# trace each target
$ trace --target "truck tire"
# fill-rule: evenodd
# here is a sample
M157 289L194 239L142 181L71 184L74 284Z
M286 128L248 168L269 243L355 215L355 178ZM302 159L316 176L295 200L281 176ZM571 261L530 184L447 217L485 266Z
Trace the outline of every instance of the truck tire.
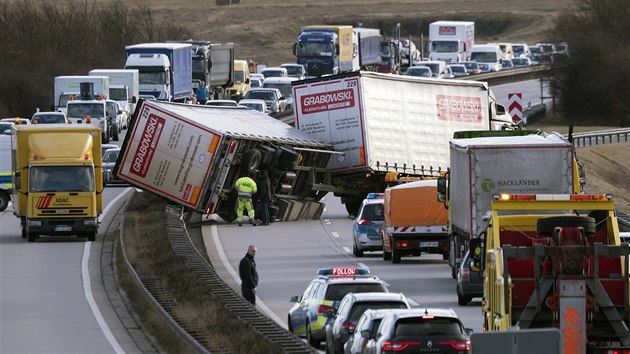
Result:
M244 153L241 162L240 176L247 176L250 170L256 170L260 164L261 158L261 152L256 149L250 149Z
M96 237L96 232L89 232L84 235L84 237L87 237L88 241L95 241Z
M472 299L472 298L468 296L465 296L459 292L459 287L457 291L458 305L463 306L465 306L469 304Z
M37 236L36 234L31 232L27 232L28 243L29 242L35 242L36 238L37 240Z
M0 212L6 210L8 206L10 199L10 197L8 193L2 190L1 192L0 190Z
M362 199L358 198L347 198L345 202L345 206L347 211L349 215L353 216L353 217L357 215L362 202Z
M401 261L401 256L400 251L398 251L394 248L392 248L391 259L393 264L399 264Z
M283 170L289 170L294 169L300 156L298 152L293 149L289 147L284 146L280 146L276 149L274 157L274 166L275 166Z
M383 260L387 261L391 260L392 256L392 253L390 252L385 251L385 249L383 249Z
M590 235L596 233L596 223L594 218L585 216L554 216L550 217L545 217L537 220L537 233L544 235L551 235L555 227L583 227L586 235Z
M114 130L113 135L113 140L115 141L119 141L119 130L117 126L115 126L113 130Z
M22 227L21 230L21 237L24 239L28 238L26 237L28 236L26 227Z

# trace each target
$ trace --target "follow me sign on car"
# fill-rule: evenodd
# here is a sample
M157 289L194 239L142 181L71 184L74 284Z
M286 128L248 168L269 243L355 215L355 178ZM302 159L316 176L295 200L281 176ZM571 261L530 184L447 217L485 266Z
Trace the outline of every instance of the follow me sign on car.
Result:
M298 335L306 337L308 343L317 349L325 338L325 327L333 319L324 315L327 310L335 313L343 297L348 293L379 292L388 292L382 280L375 276L369 274L369 270L364 268L350 268L327 268L318 270L316 278L309 283L302 295L293 296L290 302L295 303L288 313L288 323L289 331Z

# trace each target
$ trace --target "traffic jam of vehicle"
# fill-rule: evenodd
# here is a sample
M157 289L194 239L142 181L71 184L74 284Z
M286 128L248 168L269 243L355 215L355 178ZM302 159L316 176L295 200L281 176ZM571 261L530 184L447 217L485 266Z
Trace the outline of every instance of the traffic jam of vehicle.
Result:
M628 328L628 245L618 227L612 194L583 194L583 172L572 143L559 134L526 130L525 122L513 120L484 81L451 79L547 64L566 52L547 44L503 43L475 44L473 21L439 21L430 24L425 56L410 39L384 39L378 30L348 26L303 26L292 49L297 62L270 67L234 58L234 45L195 41L127 45L124 69L94 69L86 75L54 77L54 110L35 113L30 120L11 119L3 125L2 156L0 211L12 203L14 213L20 220L23 238L35 243L41 236L76 235L94 242L103 210L101 194L105 186L128 185L156 194L197 213L217 216L224 223L243 222L243 209L235 208L245 196L235 186L239 179L264 173L269 179L268 215L272 222L319 219L325 206L321 199L328 193L340 198L352 223L352 257L357 263L368 254L376 253L393 267L412 258L434 255L449 268L459 305L466 306L475 298L481 299L484 333L502 333L554 328L563 346L582 346L574 353L630 354L630 332ZM472 353L477 333L463 324L455 309L424 307L400 292L389 292L387 284L365 267L334 267L318 269L301 294L293 295L286 319L289 331L325 353ZM68 190L56 186L64 181L73 181ZM487 338L477 345L498 345ZM4 183L7 172L14 183ZM226 65L234 70L220 71Z

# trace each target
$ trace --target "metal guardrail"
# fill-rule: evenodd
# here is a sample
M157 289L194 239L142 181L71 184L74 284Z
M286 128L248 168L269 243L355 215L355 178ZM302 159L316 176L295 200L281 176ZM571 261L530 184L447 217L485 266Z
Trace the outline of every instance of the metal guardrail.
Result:
M545 73L548 67L544 66L533 66L531 67L507 70L503 71L489 73L485 73L455 78L460 80L483 81L487 82L489 86L499 85L509 83L529 80L540 79Z
M301 339L261 313L238 294L221 279L212 267L191 242L182 216L183 208L177 205L168 204L166 209L167 215L167 234L173 249L177 256L185 258L186 264L190 271L194 273L208 286L211 294L222 300L226 307L235 317L252 327L254 331L260 334L279 347L285 354L318 353L315 349L309 346ZM132 266L127 258L123 242L121 242L122 252L128 270L136 285L174 333L196 353L208 354L229 353L225 348L213 346L194 328L186 328L170 315L177 304L161 287L160 283L151 277L139 276ZM120 233L122 239L124 239L124 226L121 226ZM130 202L125 207L125 213Z
M574 147L584 147L598 145L617 143L630 142L630 128L619 128L615 129L578 133L574 133L572 137ZM568 133L563 136L568 139Z

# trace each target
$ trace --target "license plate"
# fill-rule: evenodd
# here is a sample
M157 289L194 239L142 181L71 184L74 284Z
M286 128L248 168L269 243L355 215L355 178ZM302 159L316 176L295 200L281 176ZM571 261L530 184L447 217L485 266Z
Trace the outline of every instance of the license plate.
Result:
M438 242L420 242L419 245L419 247L438 247Z
M72 227L70 226L56 226L54 229L54 230L59 232L64 231L72 231Z

